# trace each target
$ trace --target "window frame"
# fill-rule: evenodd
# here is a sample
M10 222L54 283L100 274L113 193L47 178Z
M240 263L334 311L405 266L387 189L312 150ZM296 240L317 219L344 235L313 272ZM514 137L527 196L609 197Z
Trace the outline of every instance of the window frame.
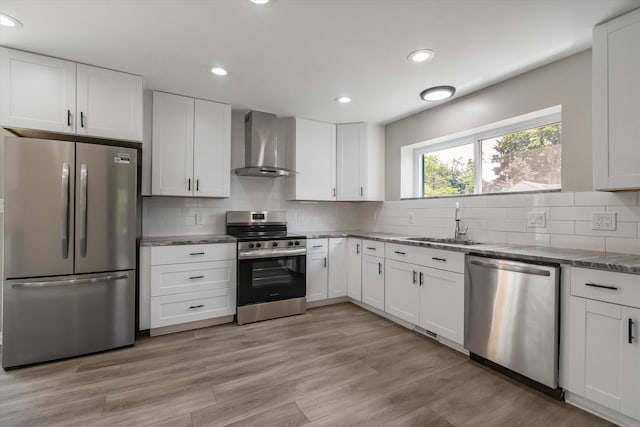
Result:
M415 169L414 179L417 184L417 197L422 198L430 198L438 196L424 196L424 155L445 149L457 147L469 144L473 144L473 153L474 175L475 181L473 194L466 194L450 195L459 197L463 196L485 194L505 194L503 193L482 193L482 141L487 139L494 138L517 132L541 127L556 124L562 125L561 112L555 112L530 119L523 120L507 125L497 126L470 134L463 137L454 137L454 138L427 145L414 149L414 155Z

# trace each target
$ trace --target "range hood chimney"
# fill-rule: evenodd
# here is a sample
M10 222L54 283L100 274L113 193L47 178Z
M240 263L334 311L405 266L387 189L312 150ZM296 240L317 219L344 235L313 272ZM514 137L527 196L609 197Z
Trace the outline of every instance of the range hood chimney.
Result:
M278 152L278 143L277 120L276 115L257 111L251 111L245 115L245 167L236 169L235 174L243 176L276 177L289 175L296 172L283 167L285 160L285 152Z

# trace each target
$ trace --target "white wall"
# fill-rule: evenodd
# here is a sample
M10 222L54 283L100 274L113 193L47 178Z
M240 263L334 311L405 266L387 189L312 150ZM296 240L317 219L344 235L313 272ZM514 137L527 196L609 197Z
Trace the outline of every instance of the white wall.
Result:
M286 210L288 214L288 228L292 231L353 230L360 229L360 207L359 203L313 202L290 202L286 200L285 189L285 178L267 178L235 176L232 172L231 181L231 197L226 199L148 197L143 198L143 237L160 236L205 234L225 234L225 211L230 210ZM244 112L233 112L231 136L232 141L231 158L231 170L244 166ZM204 224L195 224L196 214L203 214ZM149 139L145 139L145 150L149 145Z
M557 105L562 105L562 187L564 191L588 191L592 189L591 145L592 141L591 94L591 51L588 50L523 74L490 87L386 125L386 200L399 200L401 184L401 147L410 145L476 128Z

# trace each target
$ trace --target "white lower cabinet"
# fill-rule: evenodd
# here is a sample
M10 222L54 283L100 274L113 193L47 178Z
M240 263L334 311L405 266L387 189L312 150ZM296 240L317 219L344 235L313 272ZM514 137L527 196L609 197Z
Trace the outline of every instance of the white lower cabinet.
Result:
M307 239L306 270L307 285L306 296L307 302L317 301L327 299L328 295L328 239Z
M329 267L328 278L328 298L342 297L347 295L347 238L331 238L329 241L329 252L328 263Z
M569 391L632 418L640 421L640 308L585 298L575 294L582 294L587 290L591 293L590 298L607 299L615 299L617 294L627 293L636 289L640 280L639 276L617 273L578 269L572 269L569 342L571 359L569 366ZM640 306L640 302L635 298L630 298L623 303ZM592 276L586 276L583 272L593 271Z
M236 243L220 243L217 244L140 247L140 329L153 329L234 315L236 311Z
M420 279L424 276L420 267L413 264L405 263L387 259L385 262L385 312L411 323L418 324L419 318L419 311Z
M351 298L357 301L362 301L362 239L348 238L347 249L347 295Z
M460 345L464 345L464 274L428 268L424 268L423 285L420 290L420 306L419 310L420 316L419 326Z
M362 302L380 310L384 310L385 306L385 288L384 265L384 258L371 255L363 255L362 260Z

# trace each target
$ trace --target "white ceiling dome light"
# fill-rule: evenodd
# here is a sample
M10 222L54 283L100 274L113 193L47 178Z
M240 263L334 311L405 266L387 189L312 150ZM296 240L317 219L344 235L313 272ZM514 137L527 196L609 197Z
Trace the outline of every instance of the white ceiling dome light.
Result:
M262 5L269 3L269 0L250 0L251 2L255 4Z
M452 86L438 86L436 87L428 88L420 93L420 97L425 101L438 101L446 99L452 97L455 93L456 89Z
M335 101L339 103L345 104L351 102L351 98L346 96L342 96L335 98Z
M217 66L214 66L210 68L211 73L218 76L225 76L228 74L227 70L221 67Z
M432 59L435 54L435 52L431 50L427 49L419 49L421 50L416 50L412 52L408 55L407 59L413 62L420 63L425 62L431 59Z
M22 27L22 23L16 19L10 16L3 13L0 13L0 25L6 27L11 27L15 28Z

